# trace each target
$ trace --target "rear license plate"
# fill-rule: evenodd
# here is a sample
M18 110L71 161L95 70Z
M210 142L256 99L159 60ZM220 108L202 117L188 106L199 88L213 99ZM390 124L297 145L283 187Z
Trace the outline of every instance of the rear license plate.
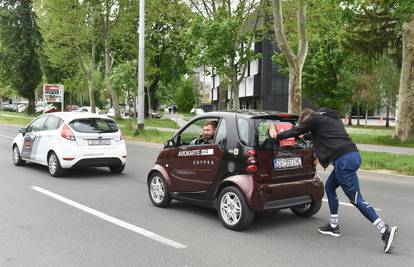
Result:
M277 169L284 169L289 168L302 167L302 161L300 157L291 157L287 158L279 158L273 159L274 168Z
M110 139L88 139L88 144L89 146L104 145L110 145Z

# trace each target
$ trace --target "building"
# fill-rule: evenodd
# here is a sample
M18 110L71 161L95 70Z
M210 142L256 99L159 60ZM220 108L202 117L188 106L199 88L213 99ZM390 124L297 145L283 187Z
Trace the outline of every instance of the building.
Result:
M268 40L264 40L254 44L254 50L262 54L262 58L249 62L249 63L245 76L239 87L239 94L240 108L244 109L288 111L288 77L281 75L277 65L273 64L272 59L273 54L277 46ZM211 101L210 106L211 110L217 110L218 96L220 88L220 77L212 72L212 75L204 77L206 81L203 84L203 88L208 87L210 88L210 97ZM231 92L228 92L228 102L231 98Z

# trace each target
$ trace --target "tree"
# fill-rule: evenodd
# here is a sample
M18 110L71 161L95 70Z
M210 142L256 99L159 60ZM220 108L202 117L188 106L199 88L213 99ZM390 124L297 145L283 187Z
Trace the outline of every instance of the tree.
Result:
M0 59L3 73L2 77L7 79L7 84L11 86L21 96L29 99L28 113L34 113L35 99L34 91L41 79L41 71L39 61L40 34L36 23L31 0L23 0L19 1L13 0L0 0L0 23L1 55Z
M403 25L403 43L402 64L401 77L399 91L399 95L398 118L395 132L395 136L402 141L406 141L410 138L414 137L414 79L413 75L414 63L414 17Z
M399 84L400 76L400 72L394 61L386 55L384 55L376 62L376 66L374 67L374 71L377 78L377 86L380 90L382 101L386 108L386 127L389 127L389 123L390 111L395 108L397 99Z
M75 73L80 69L88 83L89 100L92 112L96 112L96 103L95 94L94 77L96 70L96 57L98 42L96 35L98 30L98 17L96 1L58 0L35 0L35 9L38 17L38 21L44 41L44 49L47 56L53 67L62 69L64 72Z
M190 111L194 106L196 102L197 94L192 79L189 79L185 80L179 81L178 88L175 98L174 98L177 105L178 110L182 112L190 112Z
M289 70L289 93L288 112L299 114L302 108L302 72L308 50L308 40L306 26L306 5L304 0L297 0L298 7L297 16L298 49L297 55L293 52L292 48L288 42L284 28L283 16L281 0L273 0L274 29L276 41L280 50L287 62Z
M192 39L194 39L195 48L193 61L196 66L210 66L213 70L212 74L220 76L219 97L219 110L223 110L227 109L226 105L228 92L227 89L230 87L232 99L232 109L239 110L239 86L245 75L249 62L259 57L259 54L254 52L252 45L256 42L260 41L261 37L258 31L259 21L263 13L264 5L260 5L263 1L255 0L249 1L245 0L233 1L206 0L198 1L190 0L191 7L195 9L199 16L194 25L192 31Z

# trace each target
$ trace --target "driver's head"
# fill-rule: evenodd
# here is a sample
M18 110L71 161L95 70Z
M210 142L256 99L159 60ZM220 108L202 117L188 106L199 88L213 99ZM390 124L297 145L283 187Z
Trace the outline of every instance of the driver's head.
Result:
M213 138L214 138L215 131L217 126L217 122L215 121L210 121L206 123L205 123L203 127L203 133L202 138L205 140L209 140Z

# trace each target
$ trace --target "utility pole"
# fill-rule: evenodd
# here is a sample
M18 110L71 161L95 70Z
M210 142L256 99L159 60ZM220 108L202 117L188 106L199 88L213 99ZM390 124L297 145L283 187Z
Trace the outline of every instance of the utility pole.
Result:
M144 45L145 29L145 0L140 0L139 11L139 24L138 28L139 36L139 47L138 70L138 78L137 101L136 107L137 113L137 132L144 130L144 96L145 98L144 89L144 81L145 77L144 72L144 53L145 49Z

